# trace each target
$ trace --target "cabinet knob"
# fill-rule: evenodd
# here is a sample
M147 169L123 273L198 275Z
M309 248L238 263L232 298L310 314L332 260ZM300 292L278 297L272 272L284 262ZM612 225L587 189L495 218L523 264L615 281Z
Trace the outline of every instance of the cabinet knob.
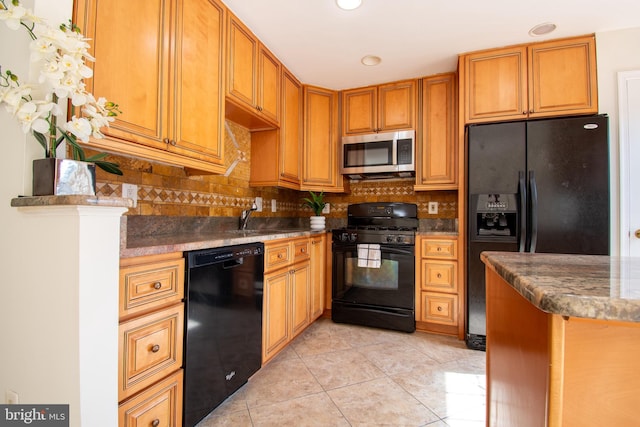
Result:
M437 274L437 278L440 278L438 279L442 278L442 274L440 273L439 273Z
M160 346L156 344L151 347L151 352L156 353L159 351L160 347Z
M525 115L527 114L527 111L523 111L522 114Z
M153 284L153 288L157 290L161 289L162 285L161 282L156 282Z
M437 251L440 252L442 251L442 248L441 247L437 247Z
M635 237L640 239L640 229L639 229L635 231Z
M159 419L155 419L151 422L151 426L154 427L158 427L160 423L160 420Z
M277 256L278 259L282 259L283 258L283 254L282 253L278 253Z
M306 253L306 248L301 248L301 253Z
M443 310L442 306L438 306L437 309L438 312L441 312Z
M174 140L170 140L170 145L175 146L177 145L177 142Z
M167 145L171 143L169 142L171 142L169 138L163 138L163 143L167 144Z

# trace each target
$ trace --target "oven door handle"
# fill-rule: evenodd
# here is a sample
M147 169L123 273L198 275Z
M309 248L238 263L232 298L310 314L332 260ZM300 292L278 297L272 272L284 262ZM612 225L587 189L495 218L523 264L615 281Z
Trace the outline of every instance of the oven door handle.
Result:
M413 246L400 246L396 245L380 244L380 249L382 254L388 254L409 255L414 256L415 250ZM332 246L332 252L357 252L357 244L335 244L335 242Z

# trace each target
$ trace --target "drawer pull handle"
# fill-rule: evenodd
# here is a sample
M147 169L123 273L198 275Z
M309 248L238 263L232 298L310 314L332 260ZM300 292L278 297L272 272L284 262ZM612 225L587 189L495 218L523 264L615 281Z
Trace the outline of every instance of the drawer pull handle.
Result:
M156 282L153 284L153 288L157 290L161 289L162 285L161 282Z
M151 424L152 427L158 427L160 423L160 420L158 419L154 419Z
M160 347L160 346L156 344L152 346L151 351L151 352L155 353L159 351Z
M443 310L442 306L438 306L437 309L438 312L441 312Z

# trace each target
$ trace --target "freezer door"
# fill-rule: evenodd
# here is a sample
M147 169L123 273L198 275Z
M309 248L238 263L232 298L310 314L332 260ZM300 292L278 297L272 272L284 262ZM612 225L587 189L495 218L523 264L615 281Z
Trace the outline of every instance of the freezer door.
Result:
M529 225L530 241L534 240L536 244L535 251L545 253L609 254L609 175L608 120L605 115L573 118L544 120L527 122L527 152L529 189L530 199L538 200L531 205L529 218L538 223ZM536 179L532 189L532 177Z
M525 122L512 122L495 124L469 126L468 131L468 194L511 193L517 193L519 172L526 170L526 133Z

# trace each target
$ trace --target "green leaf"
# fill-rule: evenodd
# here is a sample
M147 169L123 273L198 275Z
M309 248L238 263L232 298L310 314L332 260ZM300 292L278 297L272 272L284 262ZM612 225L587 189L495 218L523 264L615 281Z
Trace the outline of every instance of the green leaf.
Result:
M33 135L40 145L42 146L46 154L47 148L47 139L42 133L35 131L33 131Z
M111 162L103 161L95 161L96 166L100 168L106 172L109 173L117 175L123 175L123 173L119 167L119 165L115 163Z
M90 162L96 162L101 160L108 156L108 154L106 153L99 153L88 157L86 157L85 161Z

